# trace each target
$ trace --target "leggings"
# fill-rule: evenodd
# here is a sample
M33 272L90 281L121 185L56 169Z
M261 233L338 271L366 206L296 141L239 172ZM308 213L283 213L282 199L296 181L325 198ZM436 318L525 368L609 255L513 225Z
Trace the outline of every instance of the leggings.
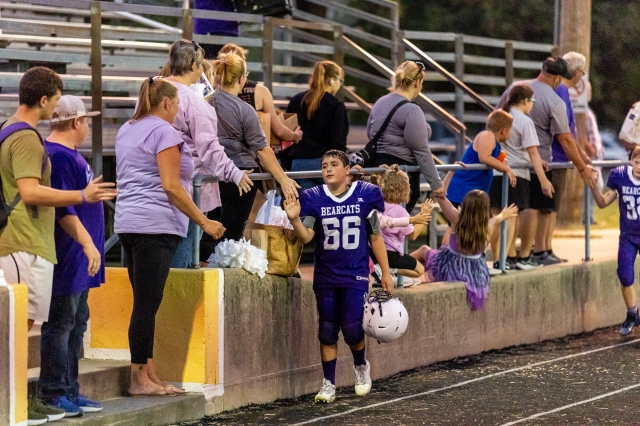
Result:
M242 236L245 223L249 217L260 181L256 181L249 192L240 196L238 186L233 183L219 182L220 197L222 205L207 214L209 219L219 221L226 229L221 238L217 240L207 234L203 233L200 243L200 262L206 262L215 249L218 243L226 239L239 240Z
M134 303L128 333L132 364L147 364L147 359L153 358L153 351L156 314L162 301L165 284L169 273L171 263L177 248L181 240L181 236L169 234L145 234L121 233L119 235L123 249L129 277L133 289Z

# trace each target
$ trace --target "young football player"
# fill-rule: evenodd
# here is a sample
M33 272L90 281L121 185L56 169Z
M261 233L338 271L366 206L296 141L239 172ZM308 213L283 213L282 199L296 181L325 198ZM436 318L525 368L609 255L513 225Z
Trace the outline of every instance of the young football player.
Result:
M607 186L610 190L603 195L597 187L596 181L591 188L594 198L599 208L604 208L619 198L620 228L617 274L620 281L623 299L628 309L626 318L619 331L619 335L628 335L634 327L640 325L640 319L636 302L636 293L634 287L634 265L637 254L640 249L640 145L631 152L631 165L618 167L610 171Z
M385 291L391 292L393 285L388 265L386 249L380 229L377 212L384 210L384 200L379 187L359 180L348 185L349 161L345 152L330 149L322 156L322 174L325 184L304 191L299 200L285 202L284 207L299 240L306 244L316 236L315 263L313 284L319 316L319 329L318 334L324 378L320 390L314 401L330 403L335 400L335 377L338 334L341 329L345 341L350 347L354 358L355 382L355 391L358 396L365 396L371 389L370 364L365 358L365 343L362 322L365 301L369 285L369 243L382 269L382 286Z

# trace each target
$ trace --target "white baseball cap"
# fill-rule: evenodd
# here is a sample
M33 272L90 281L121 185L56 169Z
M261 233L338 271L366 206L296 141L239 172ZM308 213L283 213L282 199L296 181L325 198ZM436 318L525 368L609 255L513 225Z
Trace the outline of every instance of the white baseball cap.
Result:
M61 96L55 109L50 122L57 122L64 121L85 116L92 117L99 115L101 111L87 112L83 103L82 100L77 97L69 95Z

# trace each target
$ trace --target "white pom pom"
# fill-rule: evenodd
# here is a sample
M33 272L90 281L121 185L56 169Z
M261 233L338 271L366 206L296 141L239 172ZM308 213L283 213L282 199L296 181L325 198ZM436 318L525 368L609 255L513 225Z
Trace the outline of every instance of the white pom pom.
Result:
M215 251L208 259L209 267L218 267L243 268L253 274L258 274L262 279L266 274L268 264L266 252L252 245L244 239L239 241L231 240L226 240L218 244Z

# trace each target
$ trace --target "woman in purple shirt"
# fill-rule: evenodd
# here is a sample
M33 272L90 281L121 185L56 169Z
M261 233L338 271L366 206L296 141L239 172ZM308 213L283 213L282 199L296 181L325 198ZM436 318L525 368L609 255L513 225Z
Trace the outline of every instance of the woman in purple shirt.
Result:
M119 235L123 248L129 276L133 289L134 303L129 330L129 340L131 355L131 382L128 393L132 396L151 395L171 395L184 392L157 378L153 363L153 351L155 316L162 300L164 287L175 252L182 238L186 236L189 219L198 224L204 232L218 239L224 231L224 227L218 222L207 219L192 201L190 194L190 182L194 167L190 151L179 134L172 126L179 109L178 89L167 80L149 78L142 83L137 109L132 119L121 127L116 138L116 155L119 196L116 204L115 231Z

